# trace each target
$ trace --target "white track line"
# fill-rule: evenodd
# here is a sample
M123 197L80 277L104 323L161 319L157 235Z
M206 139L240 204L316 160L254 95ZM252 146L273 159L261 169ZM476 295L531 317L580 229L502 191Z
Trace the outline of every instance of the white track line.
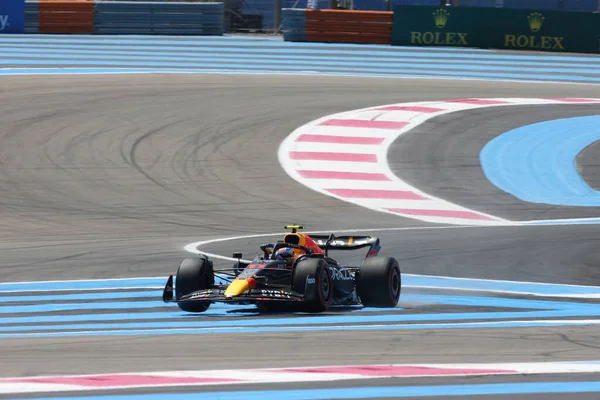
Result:
M195 254L203 254L218 259L237 262L237 259L230 257L198 250L199 247L214 243L257 238L266 238L276 236L283 236L286 232L279 232L275 233L269 233L248 235L244 235L205 240L191 243L183 247L185 251ZM346 233L373 232L398 231L427 230L452 229L465 228L475 228L470 226L434 226L430 227L409 227L387 228L379 228L367 229L363 228L359 229L337 230L319 231L307 231L303 233L312 234ZM249 262L252 260L242 259L243 262Z

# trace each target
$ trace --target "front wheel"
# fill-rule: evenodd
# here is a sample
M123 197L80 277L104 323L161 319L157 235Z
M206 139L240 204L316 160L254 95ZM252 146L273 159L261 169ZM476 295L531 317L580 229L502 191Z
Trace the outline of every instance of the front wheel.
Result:
M324 259L318 258L307 258L300 261L296 266L293 275L293 289L300 293L304 294L304 300L305 308L310 312L321 312L326 310L331 303L333 290L332 283L332 279L328 264Z
M401 274L398 262L394 257L380 257L367 257L363 262L357 274L357 293L365 307L378 307L383 308L392 307L396 307L399 300L401 289Z
M177 271L175 284L176 300L178 300L183 296L199 290L211 288L214 284L214 272L212 262L208 259L204 257L187 258L182 261ZM182 311L199 313L207 310L210 306L210 302L194 301L187 303L178 303L178 306Z

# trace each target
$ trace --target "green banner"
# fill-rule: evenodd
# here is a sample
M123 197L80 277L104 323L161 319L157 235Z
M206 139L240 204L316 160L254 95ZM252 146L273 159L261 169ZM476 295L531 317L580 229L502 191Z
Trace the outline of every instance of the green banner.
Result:
M413 46L438 46L469 47L524 50L535 50L584 53L600 53L600 14L583 12L545 11L471 7L395 6L394 10L392 40L392 45Z

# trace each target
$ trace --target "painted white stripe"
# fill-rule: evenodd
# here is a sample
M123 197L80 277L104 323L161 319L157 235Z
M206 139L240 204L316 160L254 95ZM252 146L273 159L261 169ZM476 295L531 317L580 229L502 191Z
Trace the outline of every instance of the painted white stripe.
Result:
M294 167L296 172L302 170L331 171L354 172L386 173L387 171L382 165L373 163L343 162L342 161L333 163L334 162L315 160L290 160L290 165Z
M509 103L528 105L526 104L533 105L556 104L555 100L539 98L495 98L496 100L501 101L505 101Z
M81 386L73 385L58 384L54 383L7 383L0 381L0 393L7 394L30 393L34 393L36 392L43 393L65 391L69 392L74 391L79 391L83 389Z
M313 134L341 136L364 137L394 137L395 135L390 130L380 129L367 130L363 128L348 127L330 126L322 126L316 125L306 132L308 134Z
M402 190L411 192L413 188L409 184L400 185L392 181L375 181L353 180L345 180L323 179L317 181L314 186L325 189L336 188L345 189L386 190ZM430 204L433 201L429 201ZM444 202L438 202L439 204Z
M368 200L371 208L376 210L399 205L399 204L403 205L407 209L424 209L429 205L424 203L424 201L414 200L405 200L383 199L373 199ZM356 199L332 195L334 197L349 203L353 203L357 205L361 206L365 199Z
M404 213L389 211L389 213L408 218L412 218L427 222L434 223L440 223L458 225L486 226L505 226L505 223L501 221L472 219L474 220L464 218L439 216L416 215L408 213ZM412 209L424 209L424 207L416 207ZM409 207L402 207L406 209Z
M463 99L459 101L437 101L390 104L349 111L323 117L298 128L282 142L278 154L280 163L288 175L302 184L320 193L373 210L434 223L482 226L521 224L460 206L430 195L402 180L393 173L387 161L388 148L398 137L426 121L440 115L460 111L491 107L556 104L586 104L597 103L600 99L590 99L577 103L552 99L522 98L495 98L493 99ZM326 191L332 187L339 189L381 188L412 191L428 199L408 202L402 199L394 201L386 200L382 201L369 198L358 199ZM360 145L327 143L298 143L295 139L304 134L332 134L341 135L350 130L353 136L378 137L381 131L386 131L386 139L379 145ZM290 153L294 151L334 152L360 154L377 154L377 163L300 160L290 160ZM298 172L303 170L361 172L384 173L389 180L385 183L359 180L337 180L333 181L305 178ZM329 119L372 119L378 121L411 122L401 129L346 128L318 125ZM378 110L390 106L404 107L417 106L442 109L438 112L423 112ZM401 209L439 211L431 215L420 215L399 210L389 210L390 208ZM436 208L431 208L434 203Z
M400 121L411 121L417 117L421 116L423 112L409 111L396 111L374 110L369 110L367 111L362 111L356 114L362 116L368 116L374 119L378 119L385 115L385 120Z

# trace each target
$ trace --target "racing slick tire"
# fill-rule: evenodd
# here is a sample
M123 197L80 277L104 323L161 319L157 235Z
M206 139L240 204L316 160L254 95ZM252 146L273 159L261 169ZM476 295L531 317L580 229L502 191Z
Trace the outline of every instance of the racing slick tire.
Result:
M198 290L211 288L214 284L214 272L212 262L208 259L204 257L187 258L182 261L177 271L176 280L176 300L178 300L183 296ZM182 311L199 313L204 312L209 308L210 304L209 302L194 301L189 303L178 303L178 306Z
M309 258L299 261L294 270L293 275L293 289L298 292L304 294L304 308L310 312L321 312L326 310L331 304L333 293L333 284L330 270L326 260L319 258Z
M377 307L381 308L396 307L399 300L401 289L401 274L398 262L394 257L381 257L377 256L366 258L363 262L356 276L356 281L357 293L364 307Z

